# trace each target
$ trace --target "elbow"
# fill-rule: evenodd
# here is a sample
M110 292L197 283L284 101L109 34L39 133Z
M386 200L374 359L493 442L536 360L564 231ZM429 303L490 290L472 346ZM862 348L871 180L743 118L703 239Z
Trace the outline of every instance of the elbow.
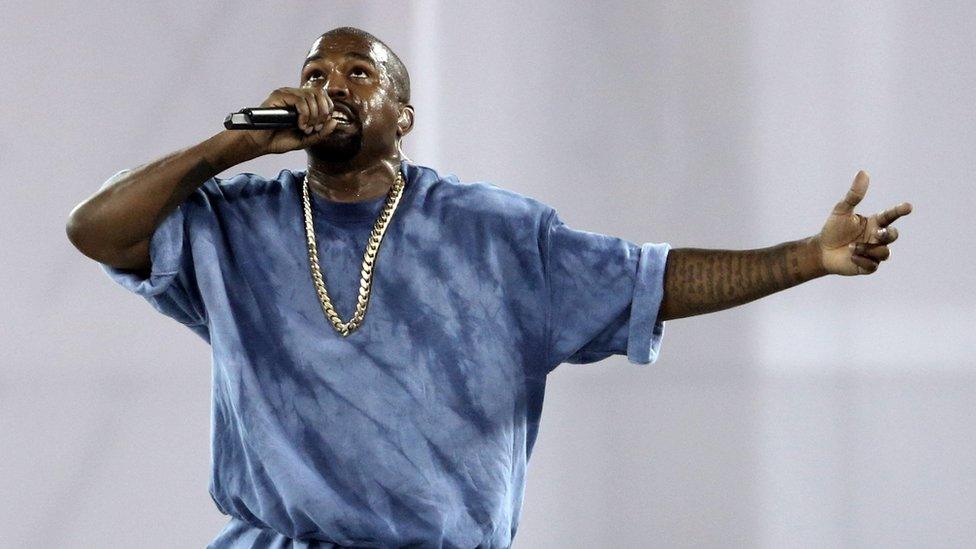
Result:
M151 268L150 239L144 239L130 246L120 247L106 240L102 235L105 231L94 226L83 214L79 214L80 205L70 214L66 224L66 234L68 239L77 250L90 259L115 268L135 270L147 276Z
M93 260L103 262L107 258L106 249L104 239L99 237L99 231L94 228L92 221L86 211L84 202L75 207L69 214L65 227L66 235L69 241L79 252Z
M90 248L90 240L84 219L84 214L83 210L84 202L75 207L69 214L65 228L67 238L76 249L85 255L91 257Z

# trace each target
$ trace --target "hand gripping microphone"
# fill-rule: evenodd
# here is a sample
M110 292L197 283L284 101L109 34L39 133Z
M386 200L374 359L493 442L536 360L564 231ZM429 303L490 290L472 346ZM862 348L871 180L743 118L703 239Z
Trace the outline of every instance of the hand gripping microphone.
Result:
M291 108L269 107L259 107L257 108L245 108L237 112L228 114L224 122L224 128L231 130L277 129L298 128L298 115L297 110Z

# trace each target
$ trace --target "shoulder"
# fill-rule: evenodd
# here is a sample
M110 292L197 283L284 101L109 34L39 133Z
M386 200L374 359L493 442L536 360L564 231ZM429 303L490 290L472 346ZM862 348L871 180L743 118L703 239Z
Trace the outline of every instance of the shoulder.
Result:
M425 200L444 209L445 213L462 216L469 220L481 219L510 220L522 223L529 221L543 222L547 220L554 211L552 207L536 199L486 181L461 181L455 174L440 175L432 169L423 167L418 168L427 172L426 177L430 182Z
M226 178L216 177L210 178L189 197L188 201L213 204L220 203L228 203L254 198L280 195L282 190L287 186L293 184L303 173L283 168L275 178L268 178L261 175L248 172L239 173Z

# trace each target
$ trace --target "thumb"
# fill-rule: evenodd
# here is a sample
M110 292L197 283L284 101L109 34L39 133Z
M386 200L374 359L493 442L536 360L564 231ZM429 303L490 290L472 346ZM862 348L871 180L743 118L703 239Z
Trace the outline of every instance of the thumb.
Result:
M866 171L860 170L856 175L850 189L843 200L837 203L833 211L834 214L849 214L853 212L855 207L865 197L869 184L869 177Z

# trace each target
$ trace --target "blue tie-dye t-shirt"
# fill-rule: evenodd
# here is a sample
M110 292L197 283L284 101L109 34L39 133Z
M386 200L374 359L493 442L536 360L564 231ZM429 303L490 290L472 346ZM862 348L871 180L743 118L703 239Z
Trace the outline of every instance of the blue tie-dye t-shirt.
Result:
M211 546L415 547L509 547L516 533L522 503L526 469L538 431L547 374L562 362L587 363L620 353L635 363L652 363L657 358L665 325L658 318L668 244L640 244L567 227L550 206L489 184L464 183L423 166L403 162L404 193L381 246L373 276L371 299L361 328L343 339L324 316L310 273L302 206L302 171L283 170L274 180L248 173L209 180L160 223L151 240L151 276L101 265L113 280L148 300L158 311L183 323L212 346L212 466L209 490L219 510L232 518ZM350 318L355 308L364 246L385 198L338 204L311 192L319 259L327 289L342 319Z

